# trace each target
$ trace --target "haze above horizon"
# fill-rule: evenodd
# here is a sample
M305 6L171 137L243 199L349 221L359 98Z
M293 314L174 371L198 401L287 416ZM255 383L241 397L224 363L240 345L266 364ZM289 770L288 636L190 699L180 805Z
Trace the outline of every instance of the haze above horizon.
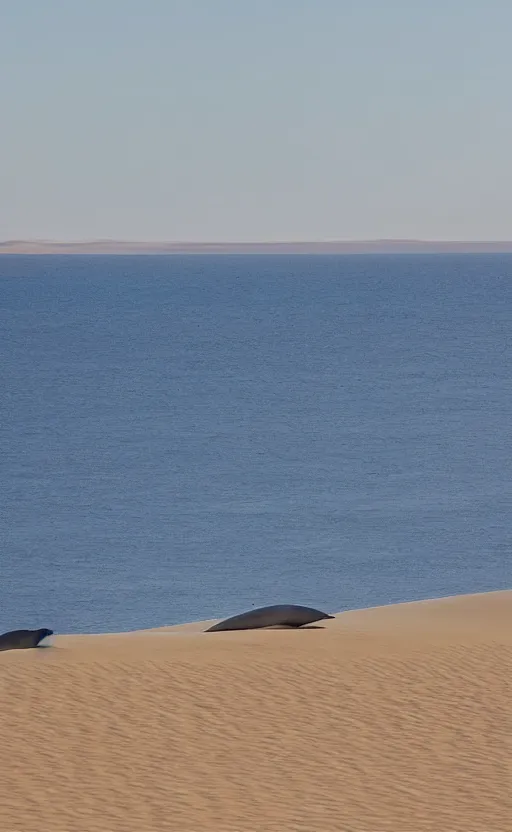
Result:
M252 2L229 0L160 0L70 4L57 0L23 0L3 7L0 31L0 70L7 81L1 88L2 138L0 144L0 240L60 240L109 239L222 243L330 240L510 240L512 175L508 152L512 139L512 110L506 106L512 59L508 41L512 25L512 5L496 0L453 0L421 6L392 0L388 3L290 0Z

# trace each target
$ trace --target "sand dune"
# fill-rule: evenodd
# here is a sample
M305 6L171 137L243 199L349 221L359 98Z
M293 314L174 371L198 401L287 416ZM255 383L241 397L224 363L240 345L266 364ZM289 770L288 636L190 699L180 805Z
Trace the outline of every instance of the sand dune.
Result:
M508 832L512 827L512 591L342 613L319 629L255 631L204 634L199 624L127 634L55 637L53 649L0 652L0 829L9 832L273 832Z

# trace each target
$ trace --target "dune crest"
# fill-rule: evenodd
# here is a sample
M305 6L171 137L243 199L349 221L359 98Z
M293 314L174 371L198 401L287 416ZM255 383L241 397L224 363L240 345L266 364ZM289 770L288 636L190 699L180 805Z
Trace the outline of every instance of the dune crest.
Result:
M313 630L248 630L205 635L201 623L126 634L53 637L54 649L5 651L0 654L0 814L5 832L259 832L504 832L512 827L512 592L497 592L342 613Z

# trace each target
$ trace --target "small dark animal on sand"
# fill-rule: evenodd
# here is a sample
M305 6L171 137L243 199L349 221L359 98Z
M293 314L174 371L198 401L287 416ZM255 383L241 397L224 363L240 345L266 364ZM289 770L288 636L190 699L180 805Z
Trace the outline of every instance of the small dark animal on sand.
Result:
M4 633L0 637L0 651L14 649L21 649L36 648L42 640L49 636L53 635L53 630L45 628L34 630L17 630Z
M253 629L278 626L298 628L322 620L331 619L335 617L316 609L297 605L275 605L251 610L220 622L208 628L206 632Z

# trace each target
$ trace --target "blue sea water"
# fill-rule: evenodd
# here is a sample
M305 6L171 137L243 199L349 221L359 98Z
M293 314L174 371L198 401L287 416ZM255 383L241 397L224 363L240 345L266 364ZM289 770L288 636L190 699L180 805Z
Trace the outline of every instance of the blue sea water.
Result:
M118 631L223 616L268 603L306 603L328 611L512 587L512 256L255 256L1 257L0 262L1 389L0 566L0 629L47 626L61 632Z

